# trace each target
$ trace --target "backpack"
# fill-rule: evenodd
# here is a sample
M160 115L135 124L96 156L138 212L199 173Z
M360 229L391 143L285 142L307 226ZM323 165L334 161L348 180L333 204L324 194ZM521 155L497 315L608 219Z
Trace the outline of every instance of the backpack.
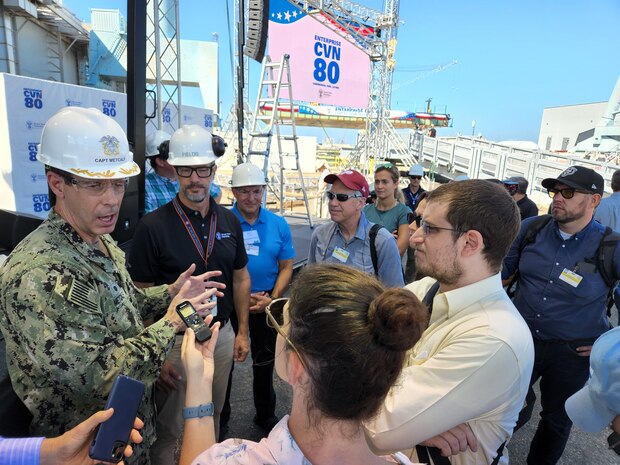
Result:
M611 308L614 304L613 293L616 283L620 278L615 275L613 264L613 256L618 243L620 243L620 233L614 231L607 226L594 256L589 258L584 259L584 262L591 263L600 274L609 290L607 301L607 312L609 317ZM519 246L517 263L525 247L535 242L538 232L551 221L552 216L548 214L539 217L531 222ZM519 269L518 267L506 289L510 298L514 297L519 277Z
M375 276L379 277L378 276L378 259L376 247L376 237L379 231L383 226L376 223L372 225L369 233L371 258Z

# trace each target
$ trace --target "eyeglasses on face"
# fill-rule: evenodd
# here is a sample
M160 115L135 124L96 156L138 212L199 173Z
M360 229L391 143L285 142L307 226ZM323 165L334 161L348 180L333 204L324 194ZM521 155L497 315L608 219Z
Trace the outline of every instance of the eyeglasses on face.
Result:
M307 369L306 365L303 358L290 339L282 327L284 324L284 308L289 299L287 298L279 298L274 300L266 307L265 311L267 320L267 325L271 328L275 329L285 340L288 345L293 349L303 365Z
M552 198L554 198L556 194L560 193L563 198L565 199L569 199L573 198L575 193L578 192L586 194L591 194L591 192L586 191L573 188L564 188L562 189L547 189L548 191L548 195Z
M210 164L212 165L198 167L184 166L175 166L175 170L178 176L185 178L190 178L195 171L199 178L208 178L212 174L215 164Z
M411 224L415 222L416 225L419 229L422 220L422 216L418 214L411 212L413 213L408 213L407 218L408 224Z
M71 177L68 182L75 187L93 195L98 195L103 194L110 185L114 193L119 195L125 193L129 180L128 178L111 180L81 180Z
M409 179L416 180L420 180L423 178L420 176L409 176L408 175Z
M420 222L420 226L419 226L422 230L424 236L427 236L433 233L433 232L442 231L442 230L455 232L461 234L465 232L459 229L458 229L439 227L428 224L426 221L422 220Z
M339 202L344 202L350 199L351 198L361 198L362 196L361 194L357 192L352 194L338 193L334 193L330 191L326 191L326 195L329 201L335 199Z
M254 189L244 188L236 188L236 192L238 195L245 196L251 196L249 195L258 196L262 196L263 192L263 187L252 188Z

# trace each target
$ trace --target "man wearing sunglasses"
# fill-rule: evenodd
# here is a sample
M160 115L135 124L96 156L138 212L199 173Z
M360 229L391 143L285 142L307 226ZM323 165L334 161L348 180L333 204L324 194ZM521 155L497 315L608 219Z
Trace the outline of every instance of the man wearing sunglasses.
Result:
M170 277L193 266L195 274L218 270L223 273L216 279L226 286L213 312L221 325L215 353L215 371L213 387L215 430L219 432L219 418L224 402L232 361L244 361L249 351L248 319L250 294L250 279L241 225L236 215L229 210L218 205L210 195L210 185L217 169L211 134L199 125L187 125L175 131L170 140L168 161L175 169L179 184L179 192L174 200L142 218L136 229L130 261L130 273L137 286L146 287L169 281ZM157 440L151 449L151 458L154 465L174 463L176 446L182 430L185 385L180 356L182 335L177 339L174 347L164 366L157 385L156 400L158 405ZM229 320L234 311L239 325L236 337Z
M376 274L372 256L371 231L373 224L368 221L362 210L369 193L368 183L362 174L354 170L347 170L337 175L331 174L324 178L325 183L333 185L326 193L331 221L320 225L313 232L310 245L308 263L330 262L349 265L371 274ZM400 256L395 238L384 228L380 228L374 239L374 252L376 252L377 276L387 287L403 286L404 282Z
M551 219L538 230L533 241L526 241L530 225L538 219L530 218L523 221L520 232L503 264L502 278L507 279L517 272L516 289L513 301L527 323L534 339L535 362L525 407L519 417L518 428L530 419L536 398L532 386L540 377L542 412L538 427L531 444L527 464L555 464L563 453L572 425L564 407L566 399L583 387L588 378L590 352L594 340L610 328L606 307L610 286L603 277L598 265L598 251L606 228L593 219L595 209L600 203L604 187L603 177L593 170L582 166L570 166L556 178L543 179L542 184L552 198ZM620 249L616 246L614 251L612 272L616 280L620 277Z
M451 465L508 464L504 448L511 435L526 394L533 361L532 341L527 326L503 289L500 274L503 259L519 229L519 214L516 205L502 186L491 184L483 179L443 184L426 196L427 203L418 227L410 238L410 245L414 247L418 269L427 277L406 286L420 299L428 303L431 311L429 325L408 356L408 362L397 382L390 392L379 415L365 427L375 448L382 452L416 448L418 462L430 463L423 455L438 456L437 448L450 457Z

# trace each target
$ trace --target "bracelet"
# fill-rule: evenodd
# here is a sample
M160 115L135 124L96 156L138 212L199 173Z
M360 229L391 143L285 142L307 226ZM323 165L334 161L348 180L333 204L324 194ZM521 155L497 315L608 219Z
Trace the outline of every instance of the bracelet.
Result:
M184 420L195 418L201 418L207 416L214 416L214 406L213 401L207 404L203 404L195 407L187 407L183 408L182 412Z

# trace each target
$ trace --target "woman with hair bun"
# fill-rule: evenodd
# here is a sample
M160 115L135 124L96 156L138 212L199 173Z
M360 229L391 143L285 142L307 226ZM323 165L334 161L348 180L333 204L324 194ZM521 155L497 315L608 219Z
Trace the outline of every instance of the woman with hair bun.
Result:
M428 311L411 292L404 289L387 289L375 278L353 268L335 264L321 264L311 266L302 271L291 286L290 299L275 299L267 309L266 314L269 323L278 333L276 348L276 372L293 387L293 398L290 416L284 416L267 437L258 443L233 438L215 445L213 416L186 420L180 464L293 464L384 465L389 463L412 464L402 453L378 457L368 448L362 424L378 413L390 388L396 381L404 364L407 351L417 342L428 323ZM218 336L215 328L212 339L202 344L195 343L193 331L187 330L183 345L183 361L187 376L186 406L191 408L210 403L213 372L212 348Z

